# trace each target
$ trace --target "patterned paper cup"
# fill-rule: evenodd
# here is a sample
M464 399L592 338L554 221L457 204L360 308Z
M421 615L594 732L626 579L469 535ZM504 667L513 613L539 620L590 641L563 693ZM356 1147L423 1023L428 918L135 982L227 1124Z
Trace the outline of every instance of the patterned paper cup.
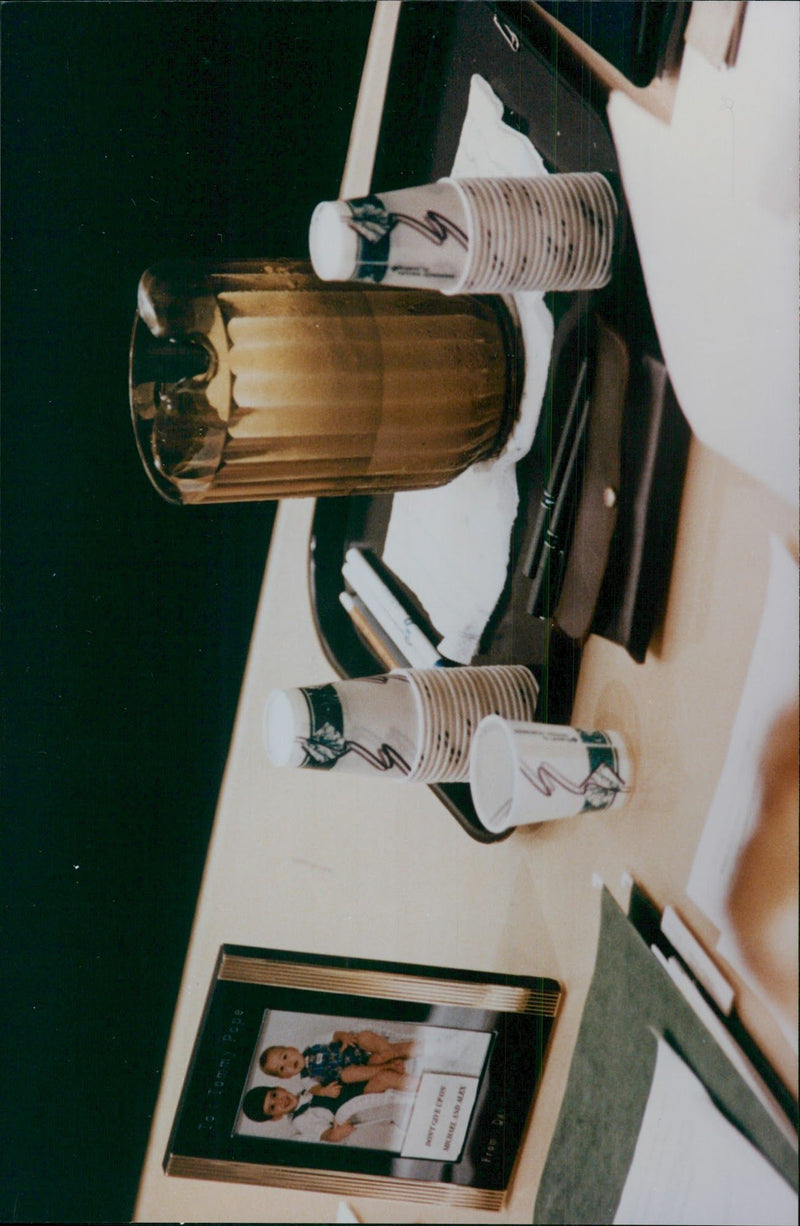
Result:
M604 176L595 172L563 175L547 175L525 179L452 179L448 181L462 196L468 242L461 278L442 287L444 293L493 293L509 291L587 290L600 288L610 281L618 210L613 188Z
M464 208L460 194L447 178L438 182L372 194L366 197L320 202L314 210L309 227L309 250L315 273L324 281L367 281L388 285L416 287L446 292L461 279L468 246Z
M632 791L633 773L630 753L622 737L614 731L584 731L569 727L507 720L492 714L482 721L472 740L469 778L473 803L478 817L485 828L495 833L523 824L533 824L617 807L623 804Z
M481 720L493 712L509 718L533 718L538 697L538 685L532 673L522 665L480 667L442 668L403 671L418 698L420 715L420 750L408 776L409 780L429 783L464 782L469 778L469 763L472 738Z
M263 739L269 757L274 765L346 772L400 779L407 778L418 754L420 721L418 700L407 679L399 672L372 677L339 681L324 685L274 690L268 696L263 715Z
M314 211L308 235L313 267L321 280L358 281L439 290L444 294L495 294L514 291L585 290L600 288L610 281L618 210L614 192L606 176L595 172L516 178L444 178L435 183L372 194L365 198L321 202Z
M496 714L511 720L534 718L539 689L534 675L524 666L498 666L396 670L386 675L337 681L323 685L272 690L267 699L263 717L263 741L271 762L277 766L356 773L402 781L430 783L466 782L469 777L470 752L474 735L487 715Z

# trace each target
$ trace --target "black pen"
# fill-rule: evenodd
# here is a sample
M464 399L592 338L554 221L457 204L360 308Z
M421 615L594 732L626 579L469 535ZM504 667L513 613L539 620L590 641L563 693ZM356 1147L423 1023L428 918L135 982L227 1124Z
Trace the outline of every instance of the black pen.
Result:
M564 510L571 502L575 489L578 456L583 439L591 403L588 395L584 400L565 468L560 480L557 496L549 508L549 521L544 529L538 561L527 603L527 611L532 614L536 611L548 572L559 553L563 554L567 546ZM566 440L562 434L562 444Z
M563 463L572 434L586 378L588 360L584 359L579 369L569 406L560 434L555 456L546 475L546 483L541 498L537 516L527 554L522 564L522 573L531 577L538 568L539 559L547 530L551 525L552 515L561 482L561 471Z

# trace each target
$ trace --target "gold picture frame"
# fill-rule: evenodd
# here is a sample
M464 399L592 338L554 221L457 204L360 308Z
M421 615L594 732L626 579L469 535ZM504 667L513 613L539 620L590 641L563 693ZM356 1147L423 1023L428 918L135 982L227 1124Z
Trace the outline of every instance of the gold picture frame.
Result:
M562 994L556 981L231 946L221 947L164 1162L167 1175L360 1196L408 1200L488 1210L502 1207L537 1088ZM288 1071L275 1072L281 1053L290 1052Z

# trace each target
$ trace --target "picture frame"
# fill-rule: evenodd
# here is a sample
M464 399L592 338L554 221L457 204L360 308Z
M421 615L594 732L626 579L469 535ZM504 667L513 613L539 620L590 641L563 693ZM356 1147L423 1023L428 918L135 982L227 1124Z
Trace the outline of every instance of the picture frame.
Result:
M164 1160L167 1175L490 1209L502 1208L541 1076L561 998L561 986L553 979L503 975L225 945L220 950Z

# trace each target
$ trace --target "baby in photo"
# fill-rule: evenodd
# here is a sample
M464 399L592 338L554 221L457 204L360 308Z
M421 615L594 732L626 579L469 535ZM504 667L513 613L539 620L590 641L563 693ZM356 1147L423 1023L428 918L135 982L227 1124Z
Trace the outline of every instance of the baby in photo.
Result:
M389 1089L405 1090L409 1084L405 1061L414 1055L414 1043L409 1041L392 1042L371 1030L354 1032L336 1030L332 1036L310 1044L302 1050L294 1046L270 1045L261 1052L258 1065L265 1074L285 1079L298 1075L314 1083L309 1087L315 1094L325 1097L338 1097L342 1086L363 1084L363 1093L379 1093Z

